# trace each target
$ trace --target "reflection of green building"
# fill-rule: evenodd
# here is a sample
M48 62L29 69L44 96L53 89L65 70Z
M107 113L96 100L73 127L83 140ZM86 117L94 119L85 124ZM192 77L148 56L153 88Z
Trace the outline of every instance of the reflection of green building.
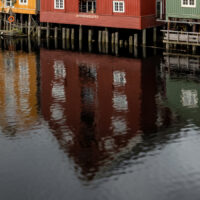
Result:
M200 124L200 96L200 84L197 82L180 79L175 79L168 77L167 76L166 82L166 86L167 92L166 90L167 100L167 106L181 118L181 120L190 120L194 123L196 124Z

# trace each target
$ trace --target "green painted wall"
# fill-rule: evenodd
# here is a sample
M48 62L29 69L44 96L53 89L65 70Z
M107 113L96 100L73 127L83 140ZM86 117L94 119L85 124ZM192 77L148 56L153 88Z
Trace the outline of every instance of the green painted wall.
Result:
M181 18L196 19L200 19L200 0L196 0L196 8L192 8L182 7L181 4L181 0L166 0L166 14L167 20L170 17Z

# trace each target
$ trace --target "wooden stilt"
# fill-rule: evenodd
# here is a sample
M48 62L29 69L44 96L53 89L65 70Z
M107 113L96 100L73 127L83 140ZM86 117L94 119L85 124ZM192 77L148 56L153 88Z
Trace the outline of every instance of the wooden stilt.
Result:
M50 36L50 28L49 23L47 23L46 34L46 35L47 40Z
M32 35L31 34L31 15L29 13L28 18L28 36Z
M58 35L58 27L55 27L54 30L54 39L56 39L57 41Z
M66 36L65 31L66 33L66 29L64 28L62 28L62 40L65 40Z

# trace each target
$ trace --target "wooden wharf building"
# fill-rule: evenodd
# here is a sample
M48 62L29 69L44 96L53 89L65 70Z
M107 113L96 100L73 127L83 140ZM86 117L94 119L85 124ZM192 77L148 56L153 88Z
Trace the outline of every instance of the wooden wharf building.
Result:
M38 26L38 22L39 16L38 18L40 7L40 0L0 0L0 29L11 29L8 27L12 24L8 21L9 16L13 16L14 18L14 22L13 20L12 26L14 26L14 28L20 28L22 31L27 32L28 35L30 35L34 28L36 29L37 24Z
M56 26L61 23L66 30L63 29L63 38L70 37L74 38L75 32L77 27L79 27L77 31L79 35L79 40L82 40L82 28L88 28L88 41L93 40L94 35L97 35L95 40L109 42L117 43L119 35L118 34L118 30L124 29L128 30L132 30L132 33L140 33L136 35L132 34L133 37L129 37L129 42L137 45L139 38L143 44L146 44L146 39L147 35L146 31L147 29L151 30L152 36L151 40L156 40L156 27L160 24L156 20L156 16L158 11L163 9L156 9L157 2L161 2L164 0L100 0L102 1L94 0L42 0L41 3L40 17L40 21L49 25L46 25L52 27L52 25ZM97 34L93 34L93 32L98 29L99 32ZM73 29L68 30L69 26ZM50 33L47 33L47 37L48 37ZM57 36L57 33L54 34Z
M200 28L200 0L166 0L166 17L165 21L167 24L167 30L164 30L164 43L166 43L168 49L170 44L181 45L187 45L187 46L191 45L193 46L193 50L195 50L197 46L200 46L200 36L199 32Z

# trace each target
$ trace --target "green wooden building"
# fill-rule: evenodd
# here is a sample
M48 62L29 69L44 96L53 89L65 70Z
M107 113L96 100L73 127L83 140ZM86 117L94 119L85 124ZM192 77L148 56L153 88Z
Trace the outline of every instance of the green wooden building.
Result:
M179 20L182 19L182 20L195 21L200 21L200 0L166 0L166 18L169 19L171 18Z
M192 46L192 48L195 52L197 46L200 46L200 0L166 0L165 5L166 8L165 11L167 25L167 29L166 30L162 30L164 34L164 38L163 42L166 43L166 48L168 49L170 44L184 45L188 46Z

